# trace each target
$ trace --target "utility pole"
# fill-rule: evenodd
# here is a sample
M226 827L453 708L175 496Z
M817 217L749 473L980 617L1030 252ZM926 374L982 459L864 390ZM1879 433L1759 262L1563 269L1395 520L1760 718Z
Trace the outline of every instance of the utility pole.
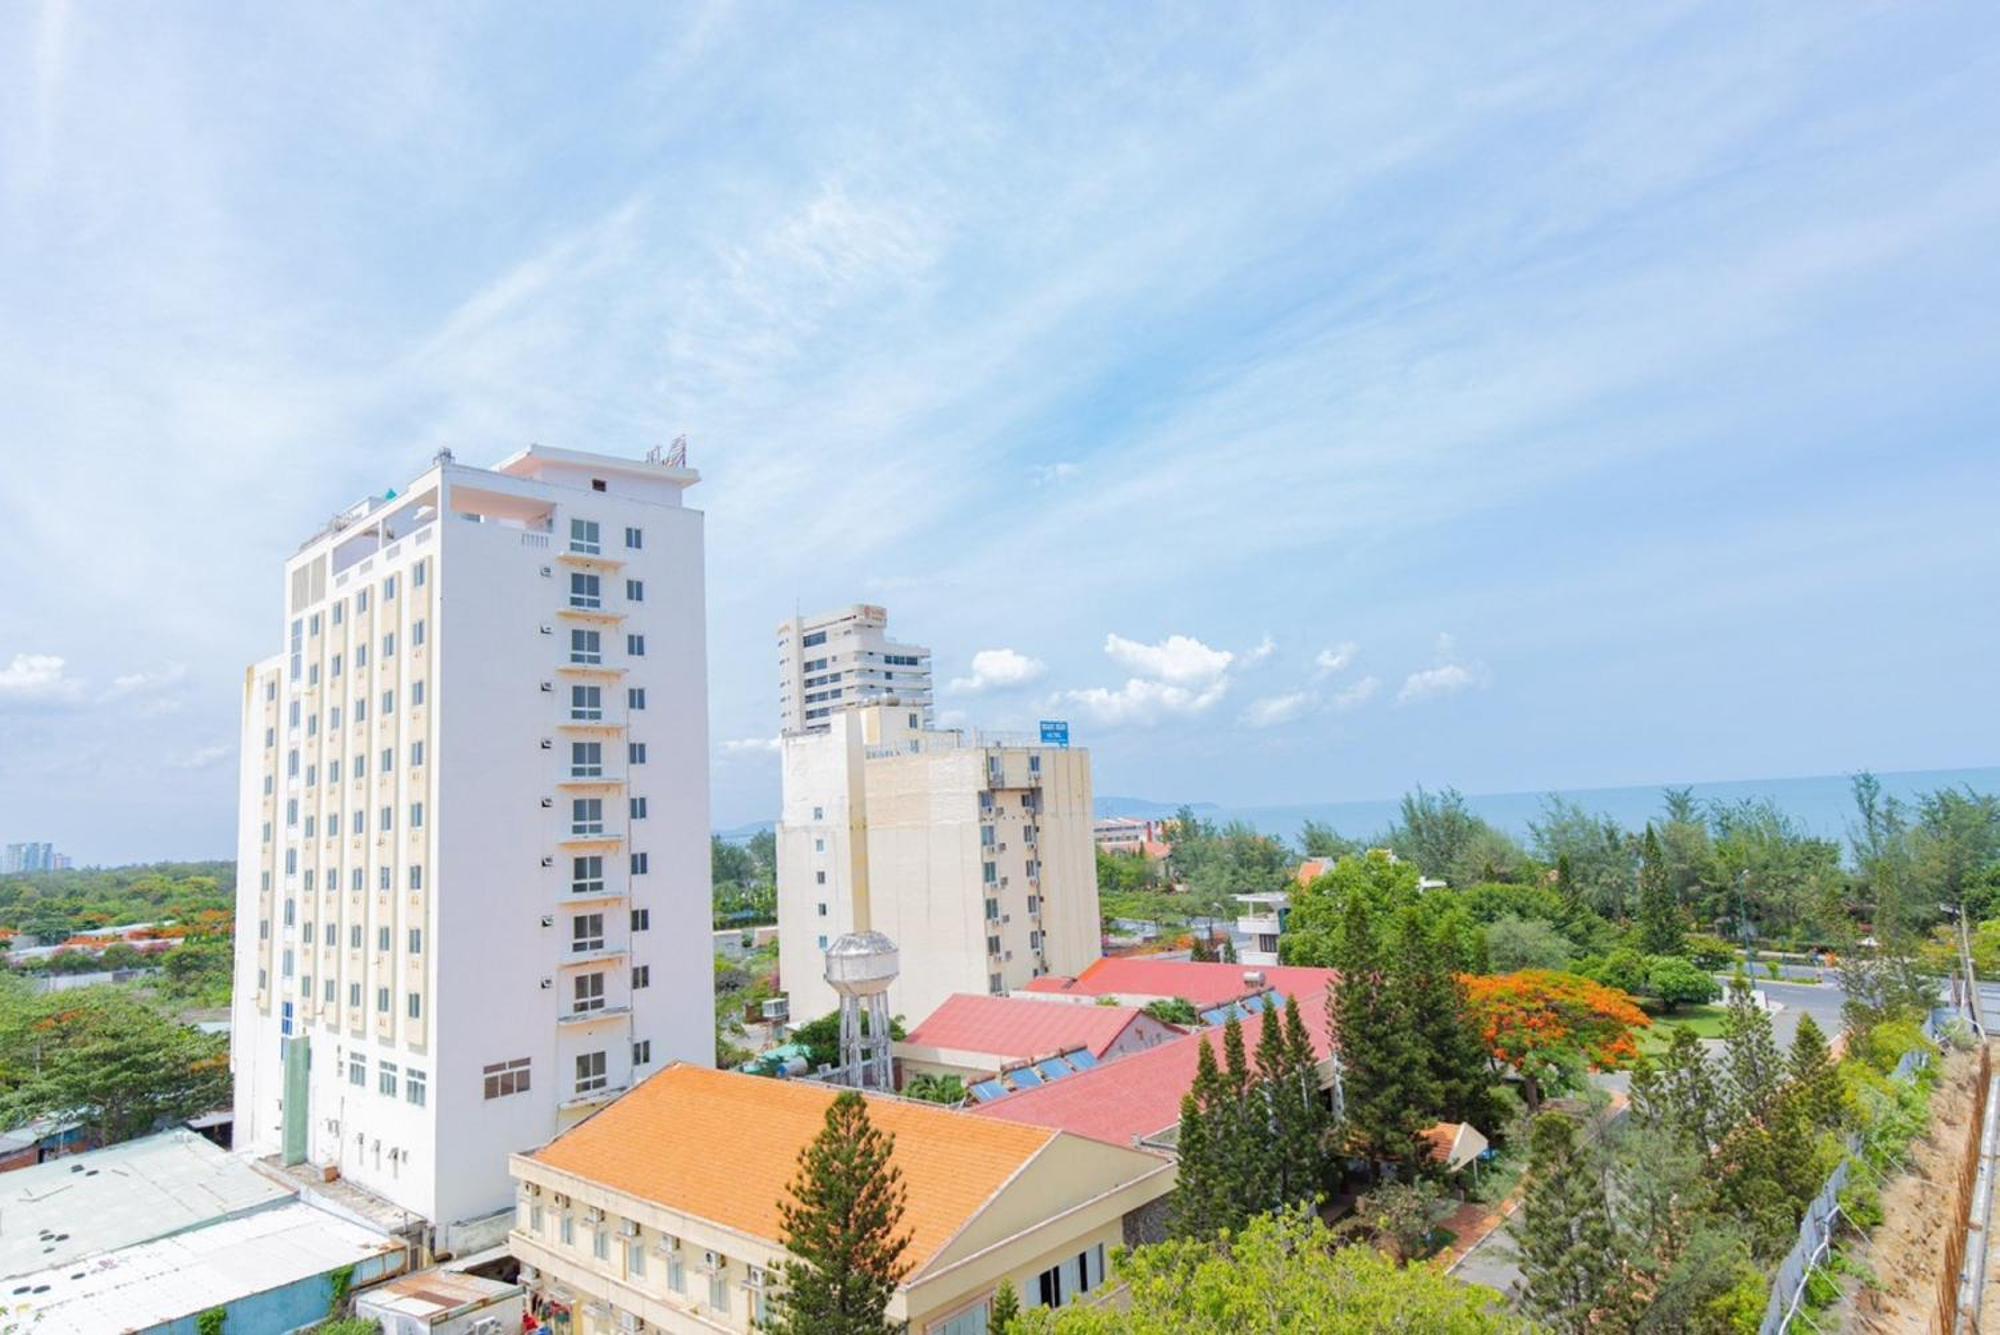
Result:
M1974 1026L1983 1040L1987 1032L1983 1016L1983 1007L1973 964L1969 932L1964 910L1961 905L1956 914L1959 932L1961 969L1967 990L1967 1001Z

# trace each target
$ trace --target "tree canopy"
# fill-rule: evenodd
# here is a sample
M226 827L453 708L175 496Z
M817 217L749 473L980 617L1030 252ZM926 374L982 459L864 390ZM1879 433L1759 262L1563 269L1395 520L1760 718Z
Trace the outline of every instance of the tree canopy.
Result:
M778 1207L788 1258L784 1265L784 1287L775 1299L768 1329L788 1335L888 1335L897 1328L886 1320L886 1308L910 1265L904 1254L911 1235L901 1227L907 1193L893 1160L894 1136L874 1128L861 1094L846 1090L829 1105L821 1132L800 1152L796 1176Z

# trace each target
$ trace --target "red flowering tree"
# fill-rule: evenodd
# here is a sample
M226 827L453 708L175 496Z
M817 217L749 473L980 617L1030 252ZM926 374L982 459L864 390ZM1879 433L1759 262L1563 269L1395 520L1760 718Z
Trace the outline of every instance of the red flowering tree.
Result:
M1523 1082L1523 1097L1531 1112L1539 1108L1544 1092L1558 1092L1577 1083L1586 1069L1612 1070L1626 1068L1640 1055L1633 1032L1652 1023L1627 993L1578 976L1547 970L1525 970L1513 974L1469 977L1464 981L1487 1048L1496 1064L1513 1068Z

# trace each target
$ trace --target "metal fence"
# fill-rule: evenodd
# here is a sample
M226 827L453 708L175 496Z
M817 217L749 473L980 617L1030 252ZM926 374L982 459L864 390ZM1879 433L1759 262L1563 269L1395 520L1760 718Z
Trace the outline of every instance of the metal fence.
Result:
M1830 1250L1839 1214L1838 1195L1849 1179L1851 1156L1860 1150L1858 1138L1849 1137L1848 1152L1809 1207L1800 1225L1798 1241L1777 1269L1759 1335L1778 1335L1787 1329L1804 1300L1808 1276ZM1930 1059L1928 1052L1912 1051L1901 1058L1891 1078L1908 1084ZM1927 1037L1941 1043L1946 1026L1956 1017L1950 1010L1934 1010L1924 1028Z

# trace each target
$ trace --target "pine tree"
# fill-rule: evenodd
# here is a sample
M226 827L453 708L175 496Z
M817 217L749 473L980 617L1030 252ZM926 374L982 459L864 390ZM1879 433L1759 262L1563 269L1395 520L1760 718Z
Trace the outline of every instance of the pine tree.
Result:
M1634 1074L1631 1087L1633 1116L1643 1125L1670 1133L1701 1154L1706 1154L1724 1129L1718 1122L1722 1111L1717 1093L1715 1075L1701 1040L1685 1027L1675 1027L1667 1051L1657 1059L1644 1061Z
M1462 948L1451 923L1441 923L1433 933L1419 909L1407 908L1396 919L1397 982L1404 988L1404 1010L1411 1017L1425 1057L1428 1087L1422 1091L1423 1111L1438 1120L1469 1123L1491 1129L1492 1121L1490 1059L1460 977Z
M1579 1142L1576 1122L1559 1114L1542 1114L1533 1121L1528 1179L1514 1232L1524 1284L1523 1311L1559 1335L1596 1335L1604 1329L1604 1309L1616 1300L1612 1290L1621 1269L1602 1169Z
M1684 931L1666 860L1655 830L1649 822L1642 837L1639 897L1639 927L1642 947L1645 953L1653 955L1679 955L1684 947Z
M1823 1032L1810 1015L1803 1015L1793 1041L1788 1064L1793 1090L1810 1125L1821 1130L1830 1130L1839 1126L1843 1111L1842 1091L1838 1074Z
M1219 1149L1218 1159L1228 1170L1224 1226L1234 1231L1261 1209L1270 1189L1268 1128L1262 1110L1263 1099L1252 1073L1240 1018L1232 1013L1224 1025L1222 1036L1223 1057L1222 1078L1226 1096L1214 1107L1207 1110L1211 1137Z
M1774 1035L1770 1014L1758 1005L1747 979L1740 975L1732 981L1723 1031L1723 1090L1731 1123L1739 1125L1761 1119L1787 1075Z
M1003 1277L990 1304L987 1327L988 1335L1009 1335L1010 1329L1020 1318L1022 1310L1018 1294L1011 1280Z
M1334 1027L1341 1058L1344 1123L1352 1149L1371 1160L1404 1161L1413 1153L1417 1132L1434 1120L1425 1110L1434 1101L1427 1054L1419 1037L1407 989L1391 986L1365 898L1358 895L1350 897L1343 926L1339 978L1332 986Z
M911 1264L904 1257L910 1234L900 1231L906 1192L899 1169L893 1165L894 1137L876 1130L860 1093L847 1090L833 1100L820 1133L799 1153L797 1174L778 1207L788 1256L784 1266L785 1287L776 1299L769 1329L789 1335L881 1335L896 1328L885 1320L886 1308Z
M1261 1018L1260 1043L1257 1056L1258 1090L1264 1105L1268 1132L1263 1141L1265 1189L1259 1211L1313 1202L1324 1184L1326 1163L1324 1140L1325 1112L1319 1098L1317 1060L1295 1000L1287 998L1282 1022L1277 1008L1267 1006Z
M1211 1045L1204 1040L1198 1047L1197 1073L1190 1091L1183 1097L1177 1145L1178 1171L1171 1230L1179 1237L1200 1240L1212 1238L1229 1221L1233 1178L1230 1166L1222 1157L1227 1146L1218 1143L1215 1133L1215 1110L1227 1100L1226 1086Z

